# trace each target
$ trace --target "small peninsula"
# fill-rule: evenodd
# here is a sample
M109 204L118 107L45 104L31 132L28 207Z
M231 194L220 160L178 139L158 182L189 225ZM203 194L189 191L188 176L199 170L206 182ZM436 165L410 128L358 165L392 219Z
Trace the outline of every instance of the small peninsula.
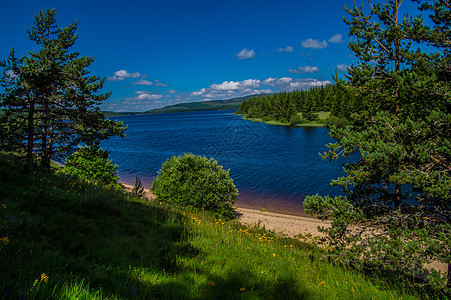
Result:
M278 94L264 95L251 98L242 102L236 114L242 115L244 119L256 122L263 122L272 125L295 126L307 126L316 127L332 125L339 126L344 126L349 124L348 118L354 107L353 99L344 95L342 89L337 85L331 84L325 86L317 87L307 90L277 93Z

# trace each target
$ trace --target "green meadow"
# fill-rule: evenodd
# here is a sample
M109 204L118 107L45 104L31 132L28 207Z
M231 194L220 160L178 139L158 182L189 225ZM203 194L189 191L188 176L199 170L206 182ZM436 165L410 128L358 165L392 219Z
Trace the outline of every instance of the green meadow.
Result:
M37 173L33 176L22 174L23 166L11 156L2 154L0 161L0 289L5 299L413 299L428 296L405 288L400 282L396 287L376 276L369 276L339 267L328 261L327 254L315 246L296 240L284 238L260 228L245 228L235 220L229 221L214 218L208 214L173 209L123 191L119 188L108 189L56 173Z

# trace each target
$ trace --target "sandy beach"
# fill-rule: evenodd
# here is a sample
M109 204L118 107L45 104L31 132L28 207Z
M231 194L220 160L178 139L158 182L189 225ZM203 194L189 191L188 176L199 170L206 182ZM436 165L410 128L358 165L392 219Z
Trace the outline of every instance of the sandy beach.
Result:
M318 226L330 227L330 222L322 221L313 217L305 217L290 215L276 213L246 208L236 207L236 211L239 217L238 218L241 224L246 225L251 227L257 225L266 229L291 238L314 237L321 237L325 235L318 231Z
M312 238L325 236L318 231L318 226L330 227L330 222L322 221L313 217L297 216L277 213L255 209L239 207L240 206L235 206L236 212L240 223L249 227L258 226L285 236L293 238L303 237ZM147 198L151 200L156 197L147 189L145 191ZM122 183L127 190L132 191L133 186Z
M325 234L318 232L318 226L326 227L330 227L330 222L326 221L322 221L316 218L312 217L289 215L254 209L235 206L236 212L240 223L249 227L258 226L274 232L283 236L294 238L298 238L305 241L313 242L317 238L323 237ZM442 272L443 273L447 273L447 264L434 262L425 266L429 269L434 269ZM153 200L155 197L147 188L144 193L149 200ZM127 190L131 191L133 186L122 183Z

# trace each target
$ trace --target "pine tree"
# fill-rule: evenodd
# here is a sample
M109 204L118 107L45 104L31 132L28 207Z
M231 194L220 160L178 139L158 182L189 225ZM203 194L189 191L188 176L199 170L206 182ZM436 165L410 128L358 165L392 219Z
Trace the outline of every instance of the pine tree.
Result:
M73 152L81 142L88 145L97 144L101 140L114 135L124 136L124 129L121 122L105 121L105 115L99 110L99 105L110 96L110 93L96 94L103 86L104 80L96 76L90 76L87 69L95 59L91 57L83 57L77 52L68 51L74 44L78 37L76 32L77 22L70 23L67 27L57 29L55 9L48 9L44 12L40 11L35 17L34 24L26 30L29 38L37 44L38 49L19 59L14 56L14 49L11 53L9 58L0 64L4 69L1 81L5 89L5 93L2 97L1 107L7 110L2 122L2 127L10 128L13 137L23 143L13 143L18 150L26 148L27 164L27 170L32 174L35 162L34 157L39 156L42 167L50 169L50 160L62 161ZM23 128L16 128L10 124L17 122L24 124Z
M304 203L307 211L332 220L332 228L327 231L339 259L353 264L392 270L412 276L415 271L422 269L424 263L436 260L446 263L451 262L451 201L451 131L449 30L450 14L449 2L445 0L429 1L421 8L432 10L435 14L432 19L437 25L433 28L424 25L422 16L411 17L401 14L402 0L389 0L368 5L370 13L366 15L363 6L346 9L352 18L346 21L354 38L349 47L359 59L358 65L350 67L347 80L339 80L339 84L344 87L355 97L358 109L353 116L354 126L332 129L330 135L339 141L328 146L330 150L322 158L335 159L340 155L347 156L354 152L360 152L360 161L344 166L348 175L332 182L343 187L347 197L309 196ZM440 275L430 283L440 282ZM429 46L425 52L423 44Z
M310 90L306 97L304 105L302 109L302 118L303 118L309 121L315 121L318 119L318 115L316 114L315 113L316 107L313 92L314 91Z

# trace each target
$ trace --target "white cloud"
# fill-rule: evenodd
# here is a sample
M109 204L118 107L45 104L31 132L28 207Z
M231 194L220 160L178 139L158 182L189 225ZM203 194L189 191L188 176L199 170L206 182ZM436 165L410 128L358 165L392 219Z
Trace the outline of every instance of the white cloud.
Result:
M274 78L271 78L271 77L269 78L264 80L263 83L265 85L271 85L271 84L278 79Z
M266 85L274 88L277 87L285 86L291 83L293 79L289 77L283 77L278 79L276 78L271 78L271 77L262 81L263 85Z
M314 80L310 82L310 87L316 87L328 85L333 83L332 82L328 80L321 81L317 80Z
M173 90L164 91L164 95L142 90L136 91L133 97L123 99L117 106L104 106L111 110L118 111L144 111L169 105L197 101L218 100L235 98L245 96L296 90L306 90L314 87L332 84L329 80L322 81L311 78L303 79L299 78L295 79L288 77L274 78L270 77L265 79L248 79L240 81L225 81L221 83L212 84L208 87L199 90L186 93Z
M261 81L260 80L252 79L249 79L245 80L240 83L240 87L245 88L259 88L261 83Z
M147 80L141 79L141 80L134 82L133 85L142 85L149 86L154 84L152 82Z
M127 98L125 99L128 101L147 100L157 100L162 98L163 96L158 94L154 94L150 92L146 91L136 91L133 93L138 95L138 96Z
M306 48L321 49L326 48L328 45L326 41L325 40L321 42L319 40L315 40L311 38L308 39L301 42L302 47Z
M159 80L155 80L155 86L167 87L169 85L160 82Z
M157 100L162 98L164 96L156 94L144 93L145 94L141 94L134 99L139 100Z
M289 71L291 74L298 73L296 74L310 73L314 73L319 72L319 71L318 67L314 66L315 67L308 66L304 66L306 67L298 67L298 69L289 69Z
M240 84L239 82L231 81L226 81L220 84L212 84L210 87L210 89L215 90L235 90L239 89Z
M279 83L284 84L290 83L293 79L289 77L283 77L279 79L275 82Z
M280 48L276 49L276 51L283 52L293 52L294 48L293 50L293 46L288 46L284 48Z
M349 66L345 64L338 64L337 67L337 69L341 71L346 72L348 71Z
M255 51L253 50L249 50L246 48L242 49L244 50L239 51L241 52L235 54L236 57L241 60L242 59L251 59L255 57Z
M136 111L141 112L149 110L155 108L161 107L165 105L162 99L164 97L163 95L155 94L151 92L145 91L137 91L133 93L137 95L137 96L126 98L118 103L114 103L105 105L105 108L110 110L117 111Z
M314 86L320 86L330 84L330 81L320 81L311 78L305 79L294 79L290 77L273 78L271 77L263 80L255 79L248 79L241 81L227 81L217 84L213 84L206 88L190 93L189 96L194 98L190 98L191 101L200 101L206 99L226 99L254 94L269 93L284 91L291 91L295 89L308 89ZM304 69L313 72L316 67L304 67Z
M141 74L139 72L133 73L129 73L128 71L124 70L121 70L114 72L114 76L110 76L106 79L112 81L120 81L124 80L128 78L137 78L141 77Z
M159 80L155 80L155 82L149 81L150 80L141 79L140 80L133 83L133 85L143 85L148 86L152 85L164 87L166 87L169 85L160 82ZM143 78L147 78L148 77L147 75L143 75L142 79Z
M139 96L129 98L125 99L129 101L144 100L158 100L162 98L163 96L158 94L154 94L150 92L146 91L135 91L137 92L133 92Z
M324 86L333 83L328 80L322 81L321 81L314 79L310 79L297 79L290 83L289 89L291 90L295 89L300 90L305 90L314 87Z
M342 43L344 42L343 37L341 34L337 34L335 35L328 40L328 42L336 44Z
M205 94L206 93L206 89L204 88L203 87L200 91L196 91L189 93L193 96L200 96Z

